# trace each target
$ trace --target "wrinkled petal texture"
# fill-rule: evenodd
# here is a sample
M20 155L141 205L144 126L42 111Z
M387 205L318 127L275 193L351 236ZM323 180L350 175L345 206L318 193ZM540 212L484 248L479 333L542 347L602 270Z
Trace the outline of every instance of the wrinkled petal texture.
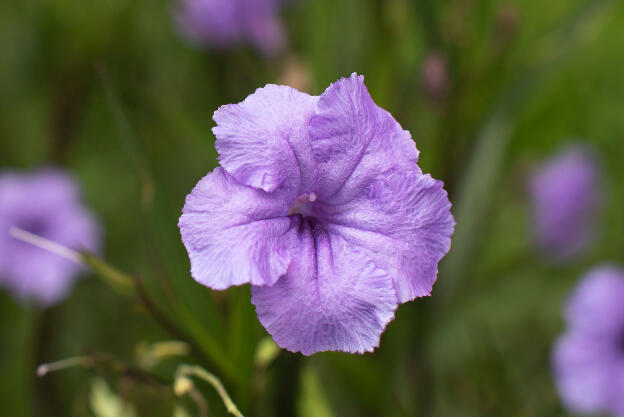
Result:
M366 182L371 175L375 176L393 167L399 170L420 171L418 164L418 152L409 132L403 130L387 111L383 110L374 103L363 82L363 76L353 75L349 78L344 78L333 84L321 95L318 104L316 114L310 121L310 129L312 137L312 148L319 167L319 183L317 195L321 198L345 201L360 193L361 184Z
M80 265L35 246L18 240L9 235L9 228L17 227L74 249L95 252L99 249L100 228L93 214L81 203L78 186L72 178L63 172L53 169L46 169L32 174L23 174L15 172L7 172L0 174L0 285L10 291L20 300L33 300L39 304L46 306L60 301L68 294L75 279L83 269Z
M450 248L450 239L454 229L454 220L450 212L450 203L442 183L418 172L395 172L391 174L380 175L371 181L359 196L347 203L334 205L319 203L315 208L315 214L326 222L328 230L365 249L377 266L389 272L394 284L399 302L404 302L430 294L438 272L437 265Z
M260 321L281 347L308 355L319 351L340 350L355 353L370 351L379 344L379 338L386 325L393 317L397 304L391 281L386 272L377 268L365 254L339 237L332 236L319 223L302 222L301 245L298 255L291 264L286 275L273 286L252 286L252 301L255 306Z
M221 107L214 115L216 144L222 166L203 179L188 197L180 222L182 237L191 258L191 273L196 280L215 289L246 283L252 283L252 299L261 322L280 346L308 355L318 351L335 350L362 353L378 347L380 336L399 303L430 294L437 276L438 262L448 252L454 227L449 200L442 183L422 173L418 165L418 152L411 137L388 113L373 102L360 76L354 75L335 82L320 97L313 97L288 87L269 85L258 90L241 103Z
M318 102L317 113L311 121L312 148L319 165L319 203L310 211L328 224L328 229L367 249L377 265L391 274L400 303L422 296L429 295L437 276L437 264L450 248L450 238L454 229L454 220L450 211L450 203L441 183L422 173L417 164L418 152L411 137L389 114L374 103L363 83L363 77L354 74L349 78L340 80L328 88Z
M222 169L217 168L202 179L188 196L179 223L183 242L190 256L192 276L199 282L214 289L221 290L230 286L248 283L256 285L271 285L286 272L297 243L297 232L296 223L293 218L286 216L290 204L280 192L270 193L240 184Z
M624 338L624 271L613 266L601 266L590 271L577 287L569 300L565 313L568 328L566 333L557 343L553 351L553 366L558 389L565 405L572 411L586 413L609 413L615 416L624 416L624 410Z
M309 119L313 116L317 99L287 86L267 85L248 97L241 103L222 106L213 115L218 125L212 130L217 138L216 147L221 165L239 182L268 191L273 191L288 179L291 190L296 193L303 187L310 187L316 177L316 165L310 150L310 141L307 126Z

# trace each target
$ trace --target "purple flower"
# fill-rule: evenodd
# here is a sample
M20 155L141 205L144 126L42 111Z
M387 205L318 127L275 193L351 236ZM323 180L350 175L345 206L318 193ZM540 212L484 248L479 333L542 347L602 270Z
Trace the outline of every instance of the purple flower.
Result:
M577 287L568 303L565 313L568 329L555 346L554 352L554 371L559 391L565 405L572 411L582 413L608 413L617 417L624 417L624 270L610 266L601 266L590 271Z
M446 59L440 52L434 51L426 55L423 62L421 70L421 84L424 91L431 100L437 102L442 100L447 97L449 88L449 82L448 67Z
M91 213L80 203L78 187L72 178L57 170L47 169L31 175L8 172L0 173L0 285L22 300L32 299L40 304L49 305L57 302L64 298L69 291L74 280L81 271L81 266L60 256L14 238L8 233L13 226L74 249L96 251L99 235L98 225Z
M239 43L250 42L266 54L271 54L277 52L283 47L284 37L282 25L279 19L279 10L283 0L183 0L176 12L176 17L179 25L184 34L192 41L198 44L218 48L226 48Z
M418 152L411 137L388 112L375 105L359 75L335 82L320 96L310 96L287 86L267 85L237 104L222 106L214 113L216 142L221 165L202 179L188 196L179 224L183 241L189 253L192 276L199 282L216 290L247 283L252 284L252 300L260 321L281 347L308 355L319 351L336 350L351 352L373 351L399 303L430 294L437 275L437 264L449 249L454 225L449 202L442 183L422 173L418 165Z
M591 152L582 146L574 146L566 149L541 166L529 181L530 193L532 198L535 234L539 247L555 259L565 259L577 254L587 247L595 236L600 201L598 164Z

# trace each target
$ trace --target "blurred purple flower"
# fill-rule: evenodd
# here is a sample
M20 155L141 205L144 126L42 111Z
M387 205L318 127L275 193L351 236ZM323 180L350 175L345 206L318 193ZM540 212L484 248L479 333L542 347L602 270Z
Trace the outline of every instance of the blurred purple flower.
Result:
M449 249L454 223L448 198L442 183L422 173L418 165L418 152L411 137L388 112L375 105L364 84L363 77L353 74L334 83L320 96L311 96L286 86L269 85L259 89L240 103L222 106L214 113L216 142L221 165L202 179L188 196L179 224L183 241L189 253L192 276L201 284L220 290L233 285L252 284L252 299L260 321L281 347L307 355L328 350L359 352L372 351L399 304L430 293L437 276L437 264Z
M439 52L434 51L426 55L423 62L421 70L421 83L425 92L430 99L434 101L441 101L448 95L449 83L447 64L445 57Z
M565 405L573 412L586 413L608 413L617 417L624 417L624 270L610 266L601 266L590 271L578 286L570 298L565 313L568 329L555 346L553 354L554 371L558 389Z
M272 54L280 51L284 45L284 37L283 28L279 18L279 10L283 0L182 0L175 14L179 26L185 35L193 42L203 46L218 48L227 48L240 43L248 42L253 44L265 54Z
M81 271L81 266L60 256L16 239L8 234L11 228L16 227L71 248L95 251L99 240L99 230L98 225L91 213L80 203L78 187L72 178L57 170L47 169L31 175L8 172L0 173L0 285L10 291L18 298L24 300L33 300L39 304L50 305L63 299L69 291L74 280Z
M593 154L585 147L577 145L566 149L544 164L532 177L529 185L533 206L534 232L540 248L553 258L558 260L568 258L579 253L588 246L596 235L597 219L601 200L598 164Z

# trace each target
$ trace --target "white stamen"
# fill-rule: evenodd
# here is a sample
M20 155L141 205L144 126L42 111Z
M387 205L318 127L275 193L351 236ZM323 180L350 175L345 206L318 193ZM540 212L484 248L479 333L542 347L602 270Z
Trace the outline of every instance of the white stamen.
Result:
M297 198L295 200L289 212L289 216L295 213L300 213L305 206L308 202L315 202L318 197L315 192L306 193L301 195Z
M17 227L13 226L9 230L9 234L13 237L24 242L28 243L58 255L79 264L83 264L83 258L80 253L60 244L47 239Z

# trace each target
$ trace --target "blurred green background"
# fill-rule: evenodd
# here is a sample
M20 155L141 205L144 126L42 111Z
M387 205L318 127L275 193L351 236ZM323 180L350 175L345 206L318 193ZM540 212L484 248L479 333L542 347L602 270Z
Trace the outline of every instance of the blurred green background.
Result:
M128 367L141 366L148 345L171 338L134 299L121 296L92 275L78 281L73 293L64 303L45 310L21 305L0 292L0 414L4 416L201 416L202 410L192 398L176 399L169 388L177 363L198 363L218 376L246 416L528 416L565 416L550 375L550 347L563 328L561 306L580 274L598 262L624 260L624 3L618 1L468 0L301 0L291 2L283 12L290 48L282 57L265 58L248 45L220 52L197 49L181 39L171 19L173 3L163 0L112 0L89 2L74 0L27 0L0 2L0 168L31 169L51 164L64 166L80 180L86 200L105 226L105 259L122 270L139 275L162 310L196 344L195 355L163 359L148 371L159 379L153 384L128 375ZM332 82L355 71L364 75L373 98L411 132L421 153L421 168L447 184L458 226L432 297L401 305L374 354L320 353L308 358L282 351L273 361L258 359L258 343L267 337L249 301L248 286L215 293L193 282L176 225L185 197L199 179L217 165L211 116L219 105L240 101L265 83L286 83L318 95ZM526 178L532 167L570 141L579 139L592 143L602 159L608 199L602 214L600 239L587 253L564 264L547 264L533 250ZM89 369L73 368L36 378L36 364L78 355L107 353L126 365ZM207 384L196 383L212 417L226 415L225 407ZM114 410L115 401L131 402L134 414Z

